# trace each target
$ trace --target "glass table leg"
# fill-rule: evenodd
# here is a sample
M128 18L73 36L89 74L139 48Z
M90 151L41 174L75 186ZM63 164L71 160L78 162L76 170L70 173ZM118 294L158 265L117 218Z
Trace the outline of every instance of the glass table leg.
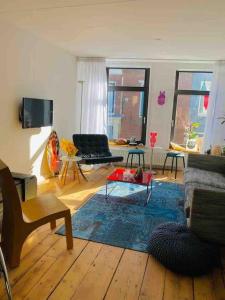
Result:
M150 191L149 189L149 185L147 185L147 197L145 205L146 206L150 200L152 193L152 179L150 185Z
M106 193L105 197L107 200L108 196L108 181L106 181Z

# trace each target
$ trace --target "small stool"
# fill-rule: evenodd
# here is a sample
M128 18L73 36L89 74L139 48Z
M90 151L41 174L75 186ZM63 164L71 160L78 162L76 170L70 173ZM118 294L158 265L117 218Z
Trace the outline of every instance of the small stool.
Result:
M82 160L83 159L77 156L70 157L66 156L63 156L62 159L63 163L61 175L61 180L64 185L65 185L66 179L67 178L67 174L70 162L72 165L72 167L74 178L75 181L76 176L80 184L79 171L81 172L81 170L78 166L78 162Z
M143 168L145 168L145 161L144 157L145 153L144 150L138 149L131 149L133 150L129 150L128 153L126 165L127 168L129 160L130 154L131 156L131 167L132 169L133 161L133 157L134 155L138 155L138 162L140 167L141 163L141 156L142 154Z
M175 166L175 180L177 176L177 168L178 158L182 158L183 160L183 165L185 169L185 161L184 157L185 157L183 152L167 152L166 157L164 162L163 171L163 175L164 173L167 160L167 158L172 158L171 173L173 172L174 161L174 157L176 159Z

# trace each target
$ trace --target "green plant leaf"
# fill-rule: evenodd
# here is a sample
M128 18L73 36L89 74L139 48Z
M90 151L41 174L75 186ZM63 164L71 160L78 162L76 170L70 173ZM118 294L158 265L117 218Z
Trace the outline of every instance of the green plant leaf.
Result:
M189 135L189 139L196 139L199 135L195 132L190 132Z
M199 128L200 127L200 123L198 122L194 122L190 125L194 128Z

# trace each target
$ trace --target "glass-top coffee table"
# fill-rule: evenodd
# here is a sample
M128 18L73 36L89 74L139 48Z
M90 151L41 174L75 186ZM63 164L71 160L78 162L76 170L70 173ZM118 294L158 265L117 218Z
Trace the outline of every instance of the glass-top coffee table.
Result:
M106 186L106 198L108 198L108 183L111 182L121 182L135 184L139 185L146 186L147 196L145 205L147 205L150 199L152 191L152 181L153 177L151 173L149 172L143 172L143 174L142 178L138 179L137 180L134 176L136 172L136 169L117 168L107 177Z

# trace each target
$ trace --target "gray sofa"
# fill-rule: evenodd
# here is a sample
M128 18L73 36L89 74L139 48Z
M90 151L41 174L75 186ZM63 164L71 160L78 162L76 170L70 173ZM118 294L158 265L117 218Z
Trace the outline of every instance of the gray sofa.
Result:
M184 172L185 194L185 209L187 214L190 218L190 226L192 230L202 238L214 242L225 244L225 166L225 157L217 156L193 154L189 154L188 158L187 167Z
M192 204L194 192L195 189L200 189L209 191L224 192L225 194L225 157L220 156L216 156L195 154L189 154L188 158L187 167L184 172L185 194L185 210L189 211Z

